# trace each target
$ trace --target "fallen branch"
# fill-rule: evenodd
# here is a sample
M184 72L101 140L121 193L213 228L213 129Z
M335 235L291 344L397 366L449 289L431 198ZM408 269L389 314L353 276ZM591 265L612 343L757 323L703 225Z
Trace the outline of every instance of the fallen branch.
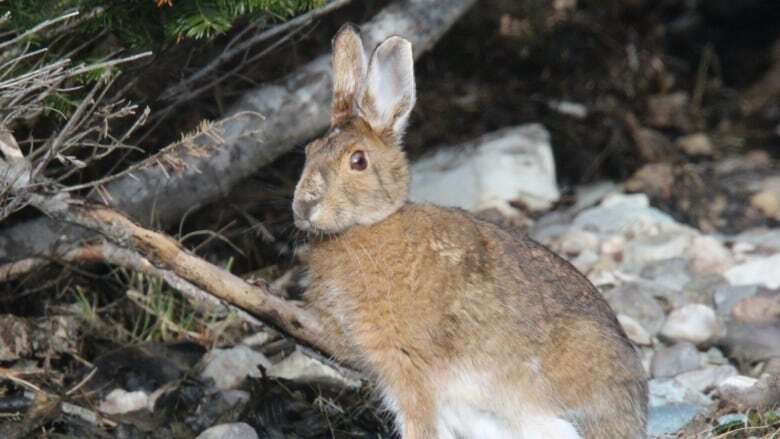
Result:
M284 153L314 137L328 127L331 92L331 74L328 53L302 66L299 70L277 83L266 85L248 93L229 111L227 116L166 149L140 166L103 186L104 201L144 224L160 224L164 227L172 225L187 211L217 200L228 192L239 182ZM414 43L415 57L430 49L442 34L473 4L475 0L405 0L391 4L362 27L366 46L371 47L389 35L396 34L404 36ZM84 228L58 222L56 218L39 218L0 229L0 261L10 262L31 257L53 255L63 244L72 245L95 236L93 232Z
M83 260L106 260L161 275L183 288L182 292L206 301L207 294L247 311L297 339L326 352L332 352L322 331L320 323L315 316L296 304L272 294L266 287L250 284L229 272L190 253L170 236L140 226L112 208L98 205L86 200L76 198L65 192L48 192L31 190L29 185L19 189L18 196L26 198L28 203L56 221L73 224L98 233L116 245L85 247L80 255L70 254ZM5 158L0 160L0 171L22 168L23 155L12 135L7 131L0 129L0 148L4 153ZM0 172L0 183L13 188L13 182L3 181L4 176L16 177L17 173Z

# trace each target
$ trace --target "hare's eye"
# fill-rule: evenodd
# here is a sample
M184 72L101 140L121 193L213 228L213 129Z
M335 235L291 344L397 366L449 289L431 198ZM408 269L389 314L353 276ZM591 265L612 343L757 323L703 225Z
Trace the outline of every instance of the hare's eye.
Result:
M350 158L350 168L357 171L362 171L366 169L368 164L366 156L363 151L358 150L358 151L353 152Z

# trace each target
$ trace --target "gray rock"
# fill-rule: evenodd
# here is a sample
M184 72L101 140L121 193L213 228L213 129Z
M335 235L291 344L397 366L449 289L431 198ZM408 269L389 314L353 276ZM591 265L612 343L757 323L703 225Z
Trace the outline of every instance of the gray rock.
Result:
M652 336L656 335L660 330L664 323L664 312L660 305L654 298L638 285L634 283L627 283L604 292L604 296L607 300L614 311L619 314L623 314L628 316L639 322L646 331Z
M691 404L668 404L660 406L651 407L648 419L648 435L651 437L658 437L666 435L672 435L681 429L691 421L699 414L706 410L706 406Z
M305 354L298 349L278 363L273 365L268 371L268 376L288 379L303 382L336 385L349 388L356 388L360 386L360 381L344 376L335 369Z
M205 430L198 435L196 439L258 439L258 434L250 425L242 422L238 422L234 423L231 423L216 425Z
M662 304L665 309L674 308L678 308L688 304L687 298L678 290L671 289L664 286L653 281L641 278L632 281L647 294L656 299Z
M473 143L438 150L434 155L419 160L411 165L411 177L410 200L418 202L427 202L447 206L454 206L473 211L495 208L505 214L512 215L516 212L509 202L519 200L534 211L548 209L560 196L556 183L554 159L547 130L539 124L530 124L501 130L484 136Z
M780 252L780 228L767 229L763 228L759 228L746 231L730 239L731 241L750 244L760 248L771 250L775 252Z
M725 365L729 364L729 360L726 357L721 350L716 347L712 347L706 351L705 356L705 360L707 364L716 366Z
M217 388L222 389L229 389L237 387L247 376L260 377L261 375L260 367L268 369L271 365L268 359L261 353L256 351L245 345L239 345L226 349L214 349L206 354L202 361L205 366L200 376L205 379L209 378L213 380Z
M677 291L681 291L685 285L689 283L692 279L689 268L689 264L687 260L682 258L670 258L651 262L645 265L640 272L640 276L666 288Z
M753 296L758 293L759 289L757 285L743 285L739 286L723 285L716 289L713 296L713 300L715 304L718 315L724 316L728 316L735 305L744 299Z
M761 325L736 322L731 322L727 324L726 336L718 342L729 355L729 357L745 363L752 363L769 360L770 358L780 357L780 326L772 325Z
M641 231L650 227L662 225L673 226L678 225L670 215L649 206L649 200L645 194L615 194L608 195L598 206L586 209L576 216L573 224L581 228L607 234L622 232Z
M676 404L685 403L705 406L711 404L711 399L700 392L686 387L681 383L672 378L657 378L652 379L648 382L650 397L650 406L653 407L669 404Z
M638 272L649 263L656 261L678 258L682 256L690 245L692 238L691 234L681 228L656 234L648 235L643 235L627 242L624 251L623 270L630 272Z
M674 380L690 390L703 393L709 390L716 388L727 379L738 375L738 371L734 366L728 365L721 366L709 367L684 373L676 376Z
M717 289L727 284L725 279L720 275L712 273L708 274L695 275L690 281L683 285L682 291L683 295L688 303L697 303L712 306L714 303L714 295Z
M687 341L696 344L702 344L712 340L718 333L720 328L717 318L713 309L707 306L699 304L690 304L674 310L670 313L661 331L661 335L669 339L677 341Z
M701 365L701 355L693 344L686 342L681 342L672 346L662 348L656 351L651 363L651 375L656 378L673 377L682 373L698 369Z

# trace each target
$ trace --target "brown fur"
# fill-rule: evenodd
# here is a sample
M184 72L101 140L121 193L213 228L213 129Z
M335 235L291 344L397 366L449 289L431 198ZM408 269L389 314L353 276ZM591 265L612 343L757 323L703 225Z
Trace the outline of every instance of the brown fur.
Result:
M375 379L390 408L395 412L404 439L438 438L437 411L443 392L458 379L458 370L478 371L485 389L475 389L474 404L486 412L499 414L509 427L521 429L524 411L543 412L570 422L584 438L644 438L647 397L646 381L640 362L605 300L572 266L532 240L478 220L464 211L407 203L408 166L402 149L384 134L388 126L395 127L393 138L400 139L404 119L413 104L414 94L397 99L398 108L385 112L391 119L381 126L363 119L359 108L352 108L350 118L339 117L329 134L307 146L307 162L295 194L296 223L302 228L325 234L311 244L310 266L312 281L307 296L311 307L321 315L329 333L338 343L337 357L364 367ZM349 158L355 150L365 151L369 165L363 172L350 169ZM404 58L388 49L390 62ZM343 29L336 38L356 39ZM338 81L344 66L334 61ZM343 102L334 102L334 110L342 111ZM482 390L488 397L475 396Z

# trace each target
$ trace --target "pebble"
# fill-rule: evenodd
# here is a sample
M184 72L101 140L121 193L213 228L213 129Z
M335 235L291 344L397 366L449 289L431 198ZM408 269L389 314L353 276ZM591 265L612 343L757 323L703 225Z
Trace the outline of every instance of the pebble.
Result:
M692 271L699 273L709 273L722 274L734 264L733 258L728 250L722 242L711 236L702 236L700 235L693 238L685 256L690 259Z
M640 346L649 346L653 344L650 336L644 328L634 319L624 314L618 314L617 318L626 334L631 341Z
M763 293L742 299L735 305L731 311L731 315L738 321L747 323L768 324L780 321L780 292L771 292Z
M780 194L772 190L764 190L754 194L751 198L750 201L751 206L760 212L766 217L776 219L780 219Z
M758 257L741 264L735 266L726 271L724 275L731 285L749 285L756 284L771 289L775 289L780 288L780 256L780 252L767 257Z
M703 133L695 133L679 137L674 143L688 155L693 156L711 156L713 153L713 147L709 136Z
M686 284L691 280L691 276L688 261L682 258L671 258L651 262L645 265L640 272L641 277L652 281L657 284L674 291L681 291Z
M578 255L585 251L589 251L594 252L598 250L599 246L599 241L598 236L594 233L575 228L571 228L561 236L559 245L561 252L565 255Z
M681 342L672 346L659 349L655 352L651 364L651 375L656 378L673 377L682 373L698 369L701 365L701 355L693 344L686 342Z
M690 245L692 239L688 233L681 233L675 230L661 233L654 235L645 235L627 242L623 255L624 259L623 266L628 272L636 272L649 263L656 261L678 258L684 254L686 250Z
M726 280L721 275L715 274L702 274L695 277L683 286L682 291L686 303L697 303L712 306L714 303L714 295L716 290L720 287L727 284Z
M661 335L667 338L678 341L687 341L698 345L705 343L713 339L717 334L719 327L717 318L713 309L705 305L699 304L690 304L674 310L670 313L661 331Z
M250 425L242 422L221 424L208 428L199 434L196 439L258 439L258 434Z
M724 285L717 288L714 293L713 298L718 315L724 316L728 316L735 305L744 299L757 294L758 290L758 285L746 285L738 286Z
M298 349L278 363L269 368L267 372L269 376L310 383L338 385L349 388L357 388L361 385L360 381L355 379L344 376L335 369L305 354Z
M644 289L635 283L626 283L605 292L604 296L614 311L619 314L623 314L632 318L636 321L647 331L650 336L654 336L660 331L665 319L664 312L659 303Z
M710 347L705 354L705 359L707 364L712 365L720 366L721 365L725 365L729 364L729 360L726 357L721 350L716 347Z
M736 390L738 391L747 390L753 387L757 382L758 384L758 379L752 377L740 375L734 375L736 376L731 376L725 379L718 384L718 389L722 391L725 390Z
M267 369L271 367L270 361L261 353L256 351L245 345L240 344L231 348L225 349L214 349L206 354L203 359L204 368L200 376L205 379L211 378L218 389L231 389L239 386L244 379L249 376L254 377L258 377L262 376L260 367Z
M600 248L601 253L611 256L616 259L618 258L622 259L622 253L625 246L626 242L625 238L621 235L612 235L603 241Z
M585 250L576 257L570 261L580 272L584 273L588 273L600 260L598 254L593 251L589 250Z
M648 384L650 396L650 406L655 407L670 404L681 404L681 403L705 406L709 405L712 401L709 397L698 391L686 387L679 382L672 378L657 378L649 380Z

